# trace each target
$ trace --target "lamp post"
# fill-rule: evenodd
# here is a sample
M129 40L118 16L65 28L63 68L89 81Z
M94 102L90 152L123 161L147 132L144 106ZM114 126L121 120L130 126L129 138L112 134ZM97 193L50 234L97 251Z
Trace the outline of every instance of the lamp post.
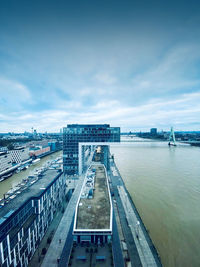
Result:
M140 223L141 222L137 221L136 226L136 236L138 240L139 238L139 231Z

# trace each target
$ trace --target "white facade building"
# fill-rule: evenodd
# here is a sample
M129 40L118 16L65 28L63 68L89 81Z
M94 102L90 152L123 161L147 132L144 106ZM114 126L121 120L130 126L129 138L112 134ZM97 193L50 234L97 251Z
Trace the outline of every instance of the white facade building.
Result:
M0 152L0 173L6 170L7 169L11 168L12 167L12 163L11 154L10 154L6 152Z
M20 163L24 161L29 159L29 148L27 147L19 147L17 148L16 148L12 150L11 150L7 153L10 153L12 158L12 163Z

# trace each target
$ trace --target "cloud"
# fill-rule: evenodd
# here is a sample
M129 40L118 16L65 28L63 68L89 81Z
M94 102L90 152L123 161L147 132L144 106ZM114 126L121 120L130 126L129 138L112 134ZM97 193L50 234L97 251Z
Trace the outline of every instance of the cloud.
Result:
M18 110L19 109L23 107L23 104L27 102L27 101L31 103L32 102L31 95L31 94L27 87L20 83L16 81L8 80L4 78L0 77L0 108L1 112L4 112L8 110L9 109L10 111L14 109Z
M97 73L94 78L95 78L96 81L102 83L106 85L111 85L115 83L116 83L117 79L113 76L108 74L109 73Z
M171 125L174 125L176 130L184 129L186 124L197 129L200 125L199 117L200 109L199 103L200 101L200 92L190 93L180 95L178 98L172 98L167 101L161 98L152 100L145 104L134 107L130 106L125 106L120 103L120 101L113 100L96 103L97 105L92 106L87 110L83 108L77 109L70 108L51 110L40 112L28 113L13 113L3 118L9 123L3 123L2 126L7 131L12 131L12 129L18 129L18 131L23 132L25 128L29 130L33 127L42 132L50 130L51 131L56 131L70 123L109 123L116 126L120 125L124 129L138 130L143 129L148 129L155 126L165 130L169 129ZM17 115L17 120L15 119Z
M187 4L182 3L181 9L177 3L173 4L165 3L153 5L149 9L149 3L141 4L137 3L124 5L112 1L104 5L95 5L81 4L79 10L73 5L62 3L37 6L35 2L30 5L17 5L11 6L4 3L4 8L0 9L0 104L1 120L0 131L13 130L28 130L33 126L42 131L53 131L60 128L68 123L108 123L121 126L125 129L146 128L153 126L168 128L170 124L175 124L193 129L199 128L199 103L200 81L199 77L200 61L200 54L199 5L194 5L193 1Z

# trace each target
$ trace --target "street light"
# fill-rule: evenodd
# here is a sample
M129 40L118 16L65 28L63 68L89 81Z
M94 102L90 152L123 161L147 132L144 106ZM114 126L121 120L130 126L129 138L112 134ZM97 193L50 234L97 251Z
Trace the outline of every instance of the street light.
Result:
M130 206L128 204L129 201L127 193L125 192L126 206L128 212L130 215Z
M139 238L139 231L140 223L141 222L137 221L136 226L136 236L138 240Z

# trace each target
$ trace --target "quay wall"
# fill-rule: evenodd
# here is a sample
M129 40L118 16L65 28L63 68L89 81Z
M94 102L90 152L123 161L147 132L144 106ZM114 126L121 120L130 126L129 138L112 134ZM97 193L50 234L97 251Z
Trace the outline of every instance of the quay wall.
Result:
M113 164L118 173L118 179L120 178L122 184L129 200L131 204L131 206L137 218L137 219L140 223L140 229L142 230L149 247L156 263L158 267L159 266L162 266L161 260L157 250L155 246L154 245L152 240L144 223L143 222L142 218L141 218L139 213L128 191L118 168L113 159ZM122 202L122 199L121 200Z

